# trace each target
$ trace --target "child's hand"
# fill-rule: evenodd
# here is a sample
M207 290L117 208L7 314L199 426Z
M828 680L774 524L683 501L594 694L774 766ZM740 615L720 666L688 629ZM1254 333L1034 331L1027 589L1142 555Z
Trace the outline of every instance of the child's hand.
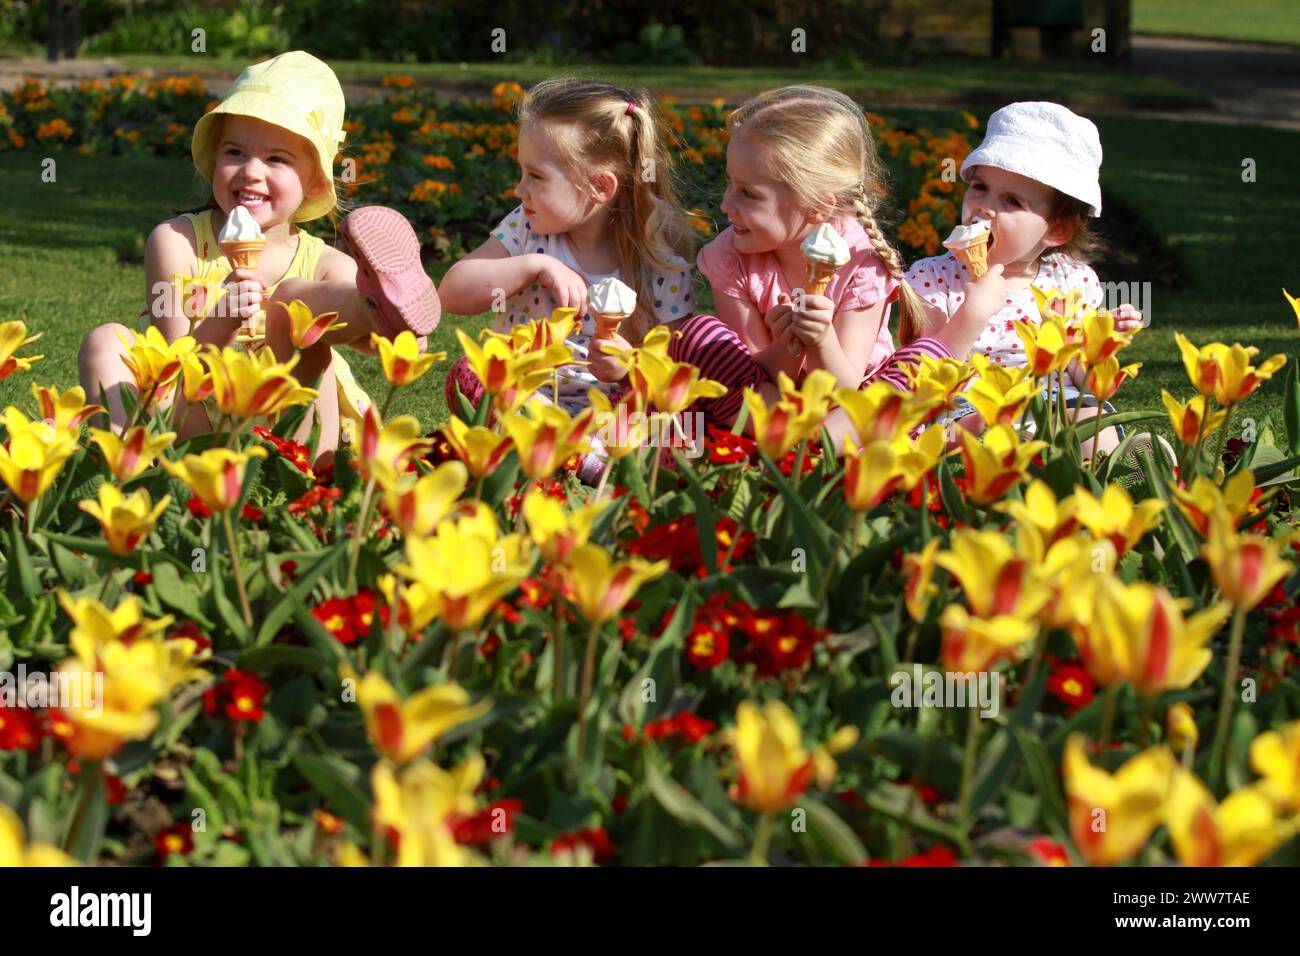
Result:
M774 339L778 334L778 328L784 330L790 326L792 317L793 305L791 298L784 293L780 293L777 302L763 319Z
M1078 359L1072 359L1065 369L1068 382L1081 392L1086 392L1086 380L1087 376L1085 371Z
M611 346L626 351L632 348L631 344L620 335L616 334L610 339L594 339L590 341L588 359L588 369L599 380L605 382L621 382L628 374L626 365L622 364L616 356L608 355L602 350L602 346Z
M255 271L247 269L234 269L227 277L224 284L228 294L222 304L227 316L245 320L250 319L263 309L263 298L266 284Z
M795 307L792 328L796 337L806 345L813 346L820 344L826 339L828 332L832 329L835 310L834 302L826 296L805 294L802 298L802 308Z
M539 254L535 281L553 293L558 308L575 308L580 318L586 313L587 282L580 274L557 259L543 254Z
M1116 331L1128 334L1144 327L1144 321L1141 312L1128 303L1124 303L1112 310Z
M1006 282L1001 263L989 266L987 272L979 279L967 285L964 304L956 313L977 326L984 326L1006 303Z

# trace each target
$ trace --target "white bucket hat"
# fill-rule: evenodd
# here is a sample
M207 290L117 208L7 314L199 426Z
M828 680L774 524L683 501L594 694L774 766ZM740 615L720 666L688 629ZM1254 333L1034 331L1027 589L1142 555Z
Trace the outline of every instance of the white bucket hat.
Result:
M989 166L1026 176L1088 204L1090 217L1098 217L1102 211L1099 178L1102 150L1096 125L1065 107L1052 102L1018 102L999 109L989 118L985 139L963 162L960 172L963 180L969 182L968 171L977 166Z

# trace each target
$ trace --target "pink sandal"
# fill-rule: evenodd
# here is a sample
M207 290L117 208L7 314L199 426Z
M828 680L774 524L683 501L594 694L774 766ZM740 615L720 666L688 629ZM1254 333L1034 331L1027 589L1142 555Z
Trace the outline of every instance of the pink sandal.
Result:
M425 271L421 262L419 240L408 221L394 209L378 206L365 206L357 209L346 217L339 229L358 265L357 288L374 312L376 330L386 338L394 338L403 330L411 330L417 337L426 336L437 327L440 317L440 305L434 284Z

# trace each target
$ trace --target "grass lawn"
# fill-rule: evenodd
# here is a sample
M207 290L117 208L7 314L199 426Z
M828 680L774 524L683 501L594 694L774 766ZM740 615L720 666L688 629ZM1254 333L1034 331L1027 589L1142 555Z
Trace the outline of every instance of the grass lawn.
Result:
M1218 0L1133 0L1133 32L1185 35L1220 39L1300 45L1300 10L1294 0L1235 0L1231 4Z
M741 68L698 66L620 66L616 64L572 68L572 73L593 74L614 81L644 84L660 94L673 93L686 97L736 94L801 82L813 82L842 89L869 104L874 97L896 102L952 98L955 103L999 103L1026 98L1081 102L1113 99L1154 108L1192 106L1208 102L1203 94L1168 80L1086 61L1039 62L1010 60L991 68L987 58L937 57L910 66L870 64L860 68L840 68L810 62L803 68ZM487 87L506 80L527 85L565 70L561 67L515 63L503 59L489 62L396 64L381 62L331 60L330 64L342 81L378 81L381 76L395 72L409 74L432 85L461 85ZM129 66L163 71L216 70L236 73L247 65L245 60L189 55L131 55L116 57Z
M1125 355L1126 361L1143 361L1143 372L1119 394L1124 409L1159 409L1162 386L1185 398L1189 390L1172 335L1181 330L1199 345L1215 339L1258 345L1264 355L1295 352L1297 329L1280 287L1300 292L1300 269L1286 241L1300 216L1300 199L1287 173L1300 145L1300 134L1279 130L1103 115L1097 117L1105 149L1104 184L1142 209L1160 233L1185 256L1191 283L1184 289L1155 289L1150 309L1152 324ZM41 184L36 155L0 155L0 175L12 186L9 213L0 222L0 316L23 319L46 336L38 343L46 358L31 374L0 382L0 405L29 400L32 380L67 386L76 383L76 352L83 333L100 322L133 320L143 301L143 268L118 264L116 249L146 234L172 207L186 205L195 194L192 170L173 161L138 159L108 160L61 154L56 184ZM392 411L414 413L428 426L445 419L441 374L435 370L415 389L399 394ZM1281 384L1268 384L1250 407L1261 427L1266 414L1280 427ZM458 354L453 327L480 328L487 316L465 319L447 316L431 344ZM356 354L354 366L362 383L376 398L385 394L377 360ZM1247 155L1258 162L1259 182L1241 183L1240 162ZM923 120L924 111L894 111Z

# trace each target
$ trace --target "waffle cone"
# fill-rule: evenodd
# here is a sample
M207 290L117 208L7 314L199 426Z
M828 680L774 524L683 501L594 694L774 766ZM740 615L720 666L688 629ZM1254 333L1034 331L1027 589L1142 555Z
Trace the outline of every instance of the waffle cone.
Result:
M988 245L986 235L983 240L972 244L962 249L956 249L952 250L955 256L966 265L970 271L972 280L979 280L987 271L987 255Z
M592 339L599 340L608 340L617 335L621 324L628 316L617 314L597 314L595 318L596 322L596 331Z
M836 266L831 263L810 261L808 265L805 292L810 295L824 295L836 271Z
M246 240L221 243L221 248L233 268L243 268L255 270L258 266L261 255L267 243L265 239L258 240Z

